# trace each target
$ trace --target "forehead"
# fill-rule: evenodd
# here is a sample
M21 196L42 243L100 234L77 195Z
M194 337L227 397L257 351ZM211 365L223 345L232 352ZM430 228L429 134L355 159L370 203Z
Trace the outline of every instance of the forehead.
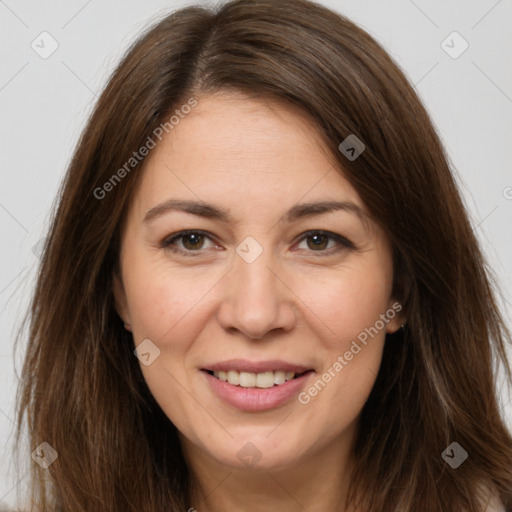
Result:
M137 197L140 213L168 198L193 199L223 204L254 214L255 207L262 211L282 209L300 201L330 200L349 200L366 210L357 193L344 177L340 168L335 163L311 119L299 109L289 105L261 98L252 98L239 94L224 93L199 98L197 106L166 134L146 159Z

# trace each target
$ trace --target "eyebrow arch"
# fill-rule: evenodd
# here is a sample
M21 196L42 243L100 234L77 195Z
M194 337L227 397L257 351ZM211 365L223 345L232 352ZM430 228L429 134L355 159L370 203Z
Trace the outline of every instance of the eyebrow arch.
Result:
M170 199L148 210L143 220L146 223L170 211L181 211L202 217L221 221L227 223L231 220L229 213L213 205L200 201L182 200ZM357 215L364 224L368 219L368 215L361 207L354 203L349 201L339 201L327 200L325 201L313 202L294 205L279 219L279 223L286 222L290 223L302 218L314 216L340 210Z
M325 201L306 203L295 205L282 216L279 222L285 221L290 223L304 217L313 216L340 210L357 215L363 223L368 220L368 216L364 210L361 207L354 203L349 201L339 201L327 200Z
M143 220L146 223L170 211L181 211L195 215L220 221L227 222L230 220L230 215L225 211L213 205L201 201L181 200L170 199L148 210Z

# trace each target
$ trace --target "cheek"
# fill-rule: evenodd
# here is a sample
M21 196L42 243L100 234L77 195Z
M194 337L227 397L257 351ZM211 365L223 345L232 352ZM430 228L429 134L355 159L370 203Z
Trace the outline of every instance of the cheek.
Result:
M200 316L206 298L218 282L222 275L211 270L181 267L175 268L148 259L140 262L128 262L130 270L127 274L125 285L129 306L135 340L147 338L153 339L159 343L165 344L167 339L173 339L173 344L177 341L174 333L183 329L186 324L192 331L197 324L189 322L192 317Z
M164 270L163 265L149 261L139 263L133 259L127 269L125 287L129 302L135 346L149 338L160 350L158 357L148 366L141 364L141 370L147 385L159 405L173 423L180 429L188 431L193 421L190 416L191 412L197 413L195 402L190 400L190 395L186 390L193 389L194 374L190 371L187 358L194 346L194 342L200 335L207 317L205 313L208 297L220 277L210 270L202 272L197 269L173 268L167 265Z
M379 370L384 345L387 321L382 320L382 315L389 321L393 316L387 317L392 283L386 265L371 264L367 267L349 268L348 266L341 271L325 277L312 275L306 280L301 280L301 296L308 307L304 309L309 317L309 323L317 325L317 343L322 345L322 367L315 379L300 398L300 402L311 412L311 425L319 428L328 424L334 434L341 426L345 426L358 415L372 388Z
M297 285L301 284L297 294L307 306L304 310L310 314L312 321L316 315L316 323L320 322L321 329L326 332L326 339L330 341L333 349L342 350L362 333L374 326L382 314L385 314L389 304L392 282L385 270L374 266L370 268L346 269L342 271L330 273L329 276L311 275L306 279L297 280ZM378 328L382 331L382 323L379 321Z

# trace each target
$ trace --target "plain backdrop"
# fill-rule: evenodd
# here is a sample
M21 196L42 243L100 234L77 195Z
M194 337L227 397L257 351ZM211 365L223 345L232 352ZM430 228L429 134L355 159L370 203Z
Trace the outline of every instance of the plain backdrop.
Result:
M2 52L0 71L0 149L1 159L0 218L1 245L0 276L0 441L4 446L0 467L0 502L15 504L16 490L25 485L27 474L13 474L10 456L14 423L16 380L15 368L20 368L22 354L13 354L14 334L28 303L38 262L38 245L48 225L48 214L82 128L106 80L131 42L147 25L160 19L169 12L192 2L155 0L117 2L112 0L51 0L43 2L16 0L0 0L0 47ZM346 15L364 28L388 50L407 75L425 104L445 144L469 209L474 227L500 286L500 301L510 326L512 309L512 173L511 169L512 89L512 39L510 27L512 4L511 0L387 0L330 0L320 2ZM510 391L500 384L504 412L512 426L512 407Z

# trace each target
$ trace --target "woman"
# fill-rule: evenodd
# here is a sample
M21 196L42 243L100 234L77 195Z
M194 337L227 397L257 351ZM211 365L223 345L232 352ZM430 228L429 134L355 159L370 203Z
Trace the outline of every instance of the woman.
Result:
M19 394L19 421L27 417L32 443L32 501L45 511L261 510L373 512L512 511L512 439L500 415L494 384L493 361L502 361L511 379L504 343L511 337L499 313L482 256L438 138L423 106L399 68L371 37L344 17L308 1L234 0L212 11L197 7L182 9L162 20L133 45L109 81L83 133L66 176L44 253L30 314L30 336Z

